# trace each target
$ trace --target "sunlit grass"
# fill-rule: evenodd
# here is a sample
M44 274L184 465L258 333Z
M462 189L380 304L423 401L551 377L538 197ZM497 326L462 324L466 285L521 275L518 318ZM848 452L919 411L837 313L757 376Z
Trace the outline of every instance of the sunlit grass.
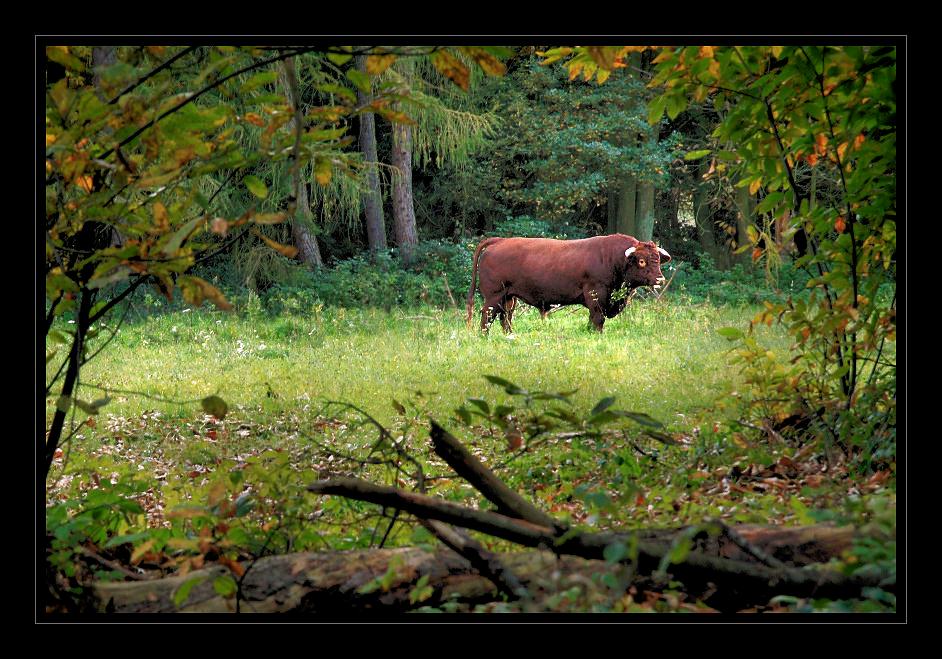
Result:
M314 310L308 315L227 314L205 309L155 315L123 327L109 346L83 369L79 399L99 399L103 393L89 385L138 392L178 402L114 393L104 412L128 416L148 410L189 417L199 413L198 399L216 393L232 406L259 407L272 412L314 406L325 399L357 403L383 423L395 415L391 399L408 400L421 390L432 413L445 417L470 396L504 394L485 382L484 374L497 375L531 390L576 391L571 399L582 408L606 396L616 396L619 408L645 412L667 423L712 402L737 386L737 371L728 365L729 342L714 331L719 327L745 325L757 309L635 301L620 316L607 322L603 335L589 329L586 309L571 306L542 320L532 308L521 308L515 317L514 334L508 338L496 325L487 337L467 328L457 310ZM760 328L756 331L771 347L784 350L788 343L781 328ZM47 378L58 365L54 359L47 369Z

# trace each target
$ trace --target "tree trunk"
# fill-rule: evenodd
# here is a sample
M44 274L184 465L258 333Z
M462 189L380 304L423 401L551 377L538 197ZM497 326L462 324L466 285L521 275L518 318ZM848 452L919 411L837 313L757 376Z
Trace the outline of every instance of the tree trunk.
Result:
M617 217L617 207L618 195L617 188L613 185L608 188L607 197L607 234L613 234L618 232Z
M637 185L635 177L631 176L626 176L620 182L618 190L617 212L616 219L616 232L632 236L636 236L637 229L636 222L636 202Z
M392 194L395 237L403 263L408 264L414 259L414 246L418 243L412 189L412 133L410 125L402 123L392 123L392 140L391 163L399 172L393 176ZM407 79L411 76L413 64L406 58L400 61L401 70Z
M301 177L297 192L297 209L290 219L293 241L298 250L297 258L308 267L315 270L319 269L323 266L323 262L316 236L313 231L314 218L311 210L306 181ZM281 66L281 82L290 105L294 108L299 108L300 99L295 97L294 91L297 87L297 79L292 62L282 61ZM287 124L292 134L296 129L295 117Z
M657 203L656 207L656 225L659 235L664 236L668 236L672 239L677 239L680 234L680 228L678 216L679 204L679 189L673 186L670 190L660 193L656 195Z
M636 205L636 232L635 237L642 241L650 241L653 239L654 217L654 205L655 191L654 184L649 182L642 182L638 186Z
M697 169L697 185L694 191L694 196L693 200L695 221L698 237L702 250L710 255L717 266L720 262L720 249L717 244L714 226L713 214L710 204L709 184L703 180L703 176L708 170L708 163L702 159Z
M382 195L377 168L378 159L377 154L374 113L368 112L360 115L359 138L361 150L367 167L366 174L367 190L363 196L369 249L372 255L387 249L386 234ZM370 101L372 97L358 89L358 103L363 106ZM357 69L366 74L366 56L357 56Z
M281 613L364 614L371 611L400 612L425 606L439 606L452 598L465 606L499 599L498 589L491 580L478 573L465 558L443 548L433 553L414 548L299 553L264 557L253 563L242 584L238 610L243 613ZM236 612L236 599L219 595L213 587L214 579L231 574L226 568L215 566L184 575L144 581L96 583L94 590L99 611L122 613L196 612ZM610 575L616 579L624 578L624 566L598 560L554 554L545 550L498 554L499 559L535 597L521 606L546 611L539 597L551 597L577 584L599 583L593 576ZM778 527L738 526L738 535L763 553L796 566L824 562L850 547L855 532L851 527ZM733 543L721 537L702 540L700 551L718 559L752 564L756 559ZM706 603L734 610L762 599L741 591L726 597L707 596ZM190 579L200 579L179 608L173 603L173 594ZM425 577L430 591L428 599L414 603L409 600L420 578ZM647 536L666 546L683 531L665 530ZM384 587L370 590L362 587L377 578L392 573ZM637 573L632 581L641 588L656 586ZM716 574L716 581L722 586L725 575ZM620 597L618 592L608 592L610 598Z

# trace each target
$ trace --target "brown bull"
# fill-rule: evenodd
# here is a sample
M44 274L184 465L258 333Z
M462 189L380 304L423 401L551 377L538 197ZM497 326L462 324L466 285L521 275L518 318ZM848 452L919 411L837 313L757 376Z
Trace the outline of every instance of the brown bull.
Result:
M473 258L472 279L467 301L467 322L470 329L477 278L484 301L480 328L485 332L497 316L505 332L511 332L512 315L517 299L537 308L544 317L551 307L580 304L589 309L591 322L598 331L602 331L605 319L613 317L623 310L628 298L613 300L612 294L624 286L629 289L641 286L655 286L665 282L659 266L671 260L670 255L652 242L642 242L631 236L616 234L577 240L558 240L538 238L487 238L478 245Z

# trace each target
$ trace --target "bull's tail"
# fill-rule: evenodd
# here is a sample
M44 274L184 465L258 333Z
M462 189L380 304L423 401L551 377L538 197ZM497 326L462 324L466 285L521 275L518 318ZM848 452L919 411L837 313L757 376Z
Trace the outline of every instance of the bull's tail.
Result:
M471 324L474 308L474 296L477 286L476 282L479 258L482 251L488 246L502 239L493 237L482 240L477 247L473 255L471 283L467 298L466 313L466 322L468 329L471 329Z

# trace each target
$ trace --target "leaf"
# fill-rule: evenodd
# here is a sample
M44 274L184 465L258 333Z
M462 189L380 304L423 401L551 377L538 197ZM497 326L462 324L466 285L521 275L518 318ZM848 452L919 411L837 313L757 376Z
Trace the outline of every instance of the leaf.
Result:
M489 375L483 376L490 382L495 385L507 388L518 388L514 384L504 379L497 376Z
M345 73L346 76L357 88L366 93L371 92L371 83L368 75L357 69L348 69Z
M45 49L46 57L50 60L62 65L64 68L79 72L85 71L86 67L80 59L70 53L68 46L50 46Z
M606 546L603 551L603 556L607 563L612 564L619 562L628 555L628 548L626 544L620 541L616 541Z
M432 53L430 57L432 63L440 73L451 80L465 91L469 89L470 73L468 70L460 61L447 51L443 50Z
M169 230L170 226L169 214L165 206L159 201L154 203L152 211L154 224L153 225L155 233L164 233Z
M174 593L172 597L174 603L179 609L188 599L193 587L207 579L207 576L198 576L189 579L182 584Z
M655 419L644 413L634 412L630 412L618 410L612 412L618 416L628 418L642 425L654 428L662 428L663 424Z
M256 74L249 78L241 87L241 92L246 93L268 84L276 82L278 78L277 72L273 71L269 71Z
M661 95L649 103L648 108L648 122L650 125L654 125L658 123L663 115L667 99L665 95Z
M397 413L401 415L405 415L406 411L405 407L395 399L392 399L392 404Z
M328 59L333 63L339 66L343 65L353 57L353 54L343 53L329 52L327 55Z
M461 420L465 425L470 425L472 421L471 413L463 406L455 409L456 414Z
M283 245L269 238L257 230L253 229L254 234L265 242L268 246L277 251L287 258L294 258L298 252L298 247Z
M254 214L251 218L252 221L257 224L277 224L286 220L288 216L285 212L279 212L275 213L264 213Z
M473 58L478 65L489 75L494 76L503 76L506 72L506 66L491 53L480 47L462 47L461 50Z
M615 397L610 397L612 396L601 399L590 412L590 416L594 416L604 411L610 407L615 402Z
M696 160L702 158L710 154L712 150L706 149L702 150L697 150L686 153L683 159L687 161Z
M268 194L268 189L264 182L254 175L249 175L244 178L243 181L248 190L257 197L263 199L267 198Z
M225 417L228 409L228 407L224 400L214 394L201 400L202 409L207 413L221 420Z
M234 596L238 589L237 584L231 575L224 575L214 579L213 586L215 592L224 597L228 598Z
M479 398L472 398L468 399L468 403L476 406L486 415L490 415L490 407L488 403L484 400Z
M366 62L366 68L368 73L373 76L381 75L396 59L396 55L390 54L385 55L368 55Z
M332 164L330 160L325 158L317 158L315 162L314 171L315 178L320 186L325 186L329 184L332 174Z
M205 217L199 217L188 222L178 229L165 244L162 251L166 256L174 256L181 246L184 240L190 237L197 230L201 223L205 222Z
M724 327L716 330L717 333L731 341L741 339L744 335L742 331L737 328L731 327Z

